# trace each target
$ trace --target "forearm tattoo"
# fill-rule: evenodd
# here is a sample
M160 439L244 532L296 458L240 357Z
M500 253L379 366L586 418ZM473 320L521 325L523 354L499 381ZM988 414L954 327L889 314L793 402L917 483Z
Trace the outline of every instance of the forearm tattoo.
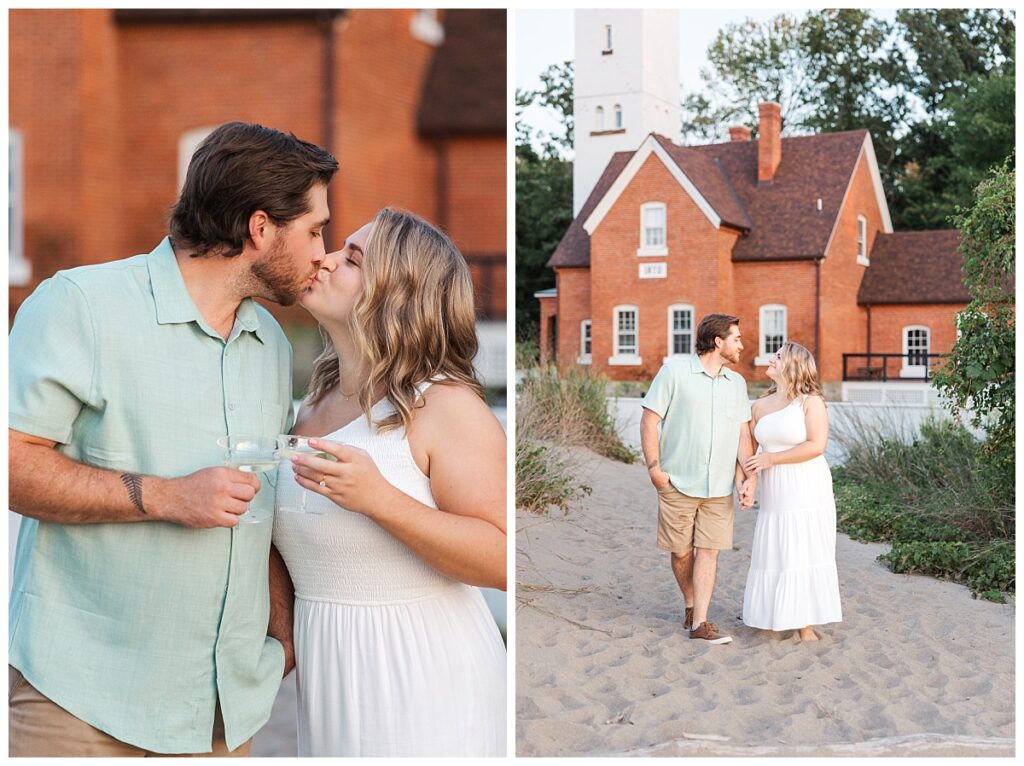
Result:
M143 505L142 496L142 478L140 475L131 473L123 473L120 478L127 490L132 503L137 510L143 515L147 515Z
M660 460L656 459L651 461L647 464L647 468L650 469L658 465Z

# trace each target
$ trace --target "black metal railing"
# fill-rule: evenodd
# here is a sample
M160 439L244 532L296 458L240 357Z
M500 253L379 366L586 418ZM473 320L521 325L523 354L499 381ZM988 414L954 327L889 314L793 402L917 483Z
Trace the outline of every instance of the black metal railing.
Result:
M890 380L917 381L927 381L932 379L934 371L949 354L915 352L910 354L894 353L843 354L843 381L877 381L886 382Z

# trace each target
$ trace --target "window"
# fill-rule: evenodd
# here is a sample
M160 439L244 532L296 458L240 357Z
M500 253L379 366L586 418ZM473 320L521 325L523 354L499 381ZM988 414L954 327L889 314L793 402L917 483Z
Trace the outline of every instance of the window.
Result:
M692 306L683 304L675 304L668 307L668 355L665 360L666 362L671 356L693 354L693 320L694 310Z
M613 47L612 25L605 25L605 36L603 53L608 54L612 53Z
M640 247L636 253L641 256L654 255L662 256L667 255L666 216L666 204L661 202L650 202L641 206L641 220Z
M857 221L857 264L868 265L869 263L867 252L867 219L863 216L858 216Z
M23 213L24 209L23 190L23 141L21 131L11 128L9 132L9 215L8 219L9 233L9 284L13 286L27 285L31 278L31 266L25 256L23 237Z
M613 355L609 360L609 365L641 365L641 359L638 354L638 308L629 304L614 307L613 314L614 342L613 347Z
M604 128L604 112L603 107L599 106L595 108L595 131L602 131Z
M787 340L787 309L784 305L770 304L761 307L760 311L759 354L755 361L755 365L767 366L769 360L784 344Z
M614 127L616 129L622 129L623 125L622 109L621 105L617 104L613 107Z
M900 377L926 378L929 366L930 338L930 331L928 327L922 326L909 326L903 328L903 351L904 355L903 366L900 373Z
M591 320L582 320L580 327L580 355L577 362L581 364L590 364L592 360Z
M179 190L183 187L189 164L194 153L205 138L214 130L216 126L205 126L188 131L180 136L179 141L178 164L178 182Z

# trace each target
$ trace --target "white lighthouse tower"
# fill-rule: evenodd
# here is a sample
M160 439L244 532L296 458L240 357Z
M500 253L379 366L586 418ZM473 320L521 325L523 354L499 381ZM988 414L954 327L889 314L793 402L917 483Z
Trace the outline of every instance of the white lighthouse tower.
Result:
M577 215L615 151L635 151L648 133L657 132L677 142L680 134L679 20L677 10L576 10L575 15L574 111L574 169L573 216Z

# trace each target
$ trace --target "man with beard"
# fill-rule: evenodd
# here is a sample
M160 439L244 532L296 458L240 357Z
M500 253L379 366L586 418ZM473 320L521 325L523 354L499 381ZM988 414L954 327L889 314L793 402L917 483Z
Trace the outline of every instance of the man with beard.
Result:
M744 378L724 365L738 363L742 346L738 317L712 313L701 320L697 330L696 355L673 360L660 369L642 403L641 442L646 464L659 501L658 547L671 553L671 567L685 600L684 628L692 638L720 645L733 640L707 618L714 585L719 551L732 549L734 486L742 481L741 508L751 507L755 484L755 474L746 477L744 465L753 450L750 430L751 410Z
M253 735L267 720L282 677L290 667L290 626L270 612L268 573L272 520L237 525L250 500L256 512L273 508L273 491L253 475L222 466L219 436L274 437L292 425L291 349L279 325L252 297L293 304L317 272L325 253L321 233L329 218L326 189L338 166L330 153L277 130L235 122L216 128L196 151L169 224L170 236L145 255L60 272L40 285L20 309L10 335L9 430L10 508L22 514L9 614L9 744L11 756L97 756L167 754L248 755Z

